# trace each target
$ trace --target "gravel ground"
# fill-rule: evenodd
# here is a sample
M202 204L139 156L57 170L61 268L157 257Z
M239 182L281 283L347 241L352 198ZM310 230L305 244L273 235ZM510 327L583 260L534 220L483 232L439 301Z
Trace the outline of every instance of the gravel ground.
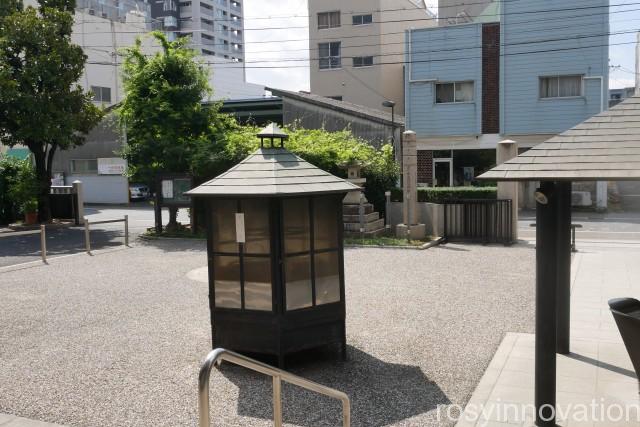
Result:
M0 412L76 426L195 426L198 365L209 350L210 335L206 284L187 279L186 273L207 263L203 242L166 242L140 243L133 249L61 259L51 265L0 274ZM533 332L534 252L529 246L500 247L453 244L424 251L381 249L350 249L346 251L348 361L343 363L334 348L302 354L287 361L292 372L349 393L352 400L352 426L446 426L452 423L437 420L437 405L454 404L465 405L506 332ZM271 426L271 380L227 364L211 374L213 425L236 426ZM282 390L285 423L308 426L340 425L340 404L286 385Z

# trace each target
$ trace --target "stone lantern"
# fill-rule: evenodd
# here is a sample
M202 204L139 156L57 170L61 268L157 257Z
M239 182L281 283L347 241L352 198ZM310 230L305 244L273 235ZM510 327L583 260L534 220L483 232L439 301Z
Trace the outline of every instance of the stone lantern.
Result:
M319 169L283 148L287 136L274 123L259 133L261 147L228 171L192 190L187 194L206 200L209 283L209 292L213 345L241 352L277 355L279 367L283 367L285 354L305 349L336 343L341 345L343 358L346 350L345 323L342 198L357 186Z

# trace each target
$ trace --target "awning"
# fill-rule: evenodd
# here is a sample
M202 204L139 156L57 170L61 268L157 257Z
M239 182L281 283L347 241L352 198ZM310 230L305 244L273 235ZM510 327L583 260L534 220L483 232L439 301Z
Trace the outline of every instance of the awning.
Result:
M15 158L19 160L25 160L29 158L30 158L31 153L29 149L27 148L11 148L6 152L6 156L9 157Z

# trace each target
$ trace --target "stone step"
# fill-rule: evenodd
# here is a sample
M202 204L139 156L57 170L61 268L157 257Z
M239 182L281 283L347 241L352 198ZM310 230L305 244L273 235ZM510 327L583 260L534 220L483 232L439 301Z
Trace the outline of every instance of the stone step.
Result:
M364 227L365 232L373 231L384 227L384 219L379 219L374 221L366 223ZM359 221L354 223L345 223L344 226L345 231L352 232L360 232L360 225Z
M345 232L345 237L351 237L353 238L364 237L366 238L377 237L385 235L385 228L381 228L375 230L364 232L366 233L352 232Z
M366 223L378 220L380 218L380 214L377 212L371 212L373 213L365 214L364 217L364 222ZM342 220L346 223L352 223L359 222L360 220L360 216L358 215L344 215Z
M358 215L360 206L359 204L343 204L343 215ZM365 214L369 214L373 212L374 212L374 207L373 205L369 203L364 203L366 204L363 204Z

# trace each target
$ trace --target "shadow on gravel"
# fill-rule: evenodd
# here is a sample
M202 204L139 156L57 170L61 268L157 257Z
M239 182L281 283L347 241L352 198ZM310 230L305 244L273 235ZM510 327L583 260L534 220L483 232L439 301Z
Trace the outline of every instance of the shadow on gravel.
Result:
M148 239L140 238L135 242L139 246L153 247L168 253L175 252L183 252L188 251L199 252L206 251L206 240L200 239Z
M40 233L13 237L3 237L0 241L0 266L7 266L32 261L41 257ZM47 228L46 234L47 256L50 257L85 252L85 237L83 228L56 227ZM105 230L97 229L91 231L91 250L97 250L120 246L124 244L123 232L119 230Z
M418 366L389 363L374 357L352 346L348 346L348 361L341 362L338 349L319 349L300 353L287 358L287 370L297 375L344 392L350 397L352 426L383 426L400 422L411 417L434 410L440 405L450 404L449 400L436 383L429 380ZM305 426L331 426L342 425L342 409L339 401L313 393L283 382L282 392L283 402L283 417L285 422ZM273 420L271 378L225 363L219 371L239 388L238 415Z

